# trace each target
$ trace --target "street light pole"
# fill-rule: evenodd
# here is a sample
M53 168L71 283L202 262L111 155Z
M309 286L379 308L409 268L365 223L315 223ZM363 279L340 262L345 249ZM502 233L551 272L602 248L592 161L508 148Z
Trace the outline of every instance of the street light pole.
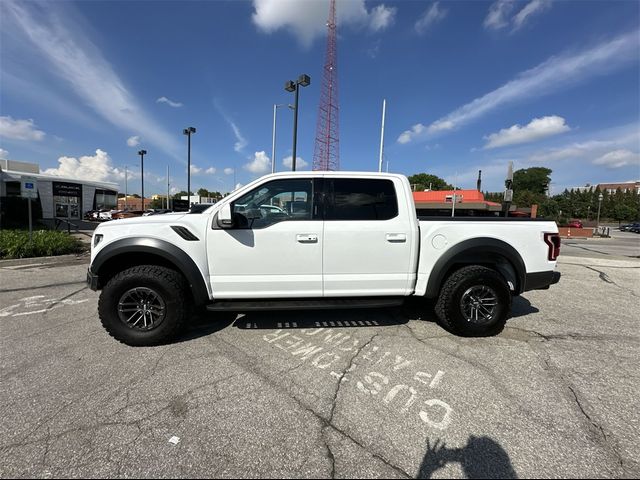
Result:
M124 210L128 210L127 206L128 186L128 174L127 165L125 165L125 191L124 206Z
M183 134L188 136L188 155L187 176L188 180L187 184L188 204L190 207L191 205L190 174L190 163L191 141L191 135L197 132L194 127L188 127L183 130Z
M293 137L292 169L292 171L296 171L297 147L297 126L298 114L299 92L300 86L307 87L310 83L310 76L303 74L295 81L287 81L285 84L285 90L291 92L295 92L294 114Z
M141 150L137 153L140 155L141 159L141 189L142 205L141 210L145 211L144 210L144 155L148 153L147 152L146 150Z
M276 132L276 116L278 104L274 104L273 107L273 117L272 140L272 154L271 158L272 164L272 173L275 173L275 154Z
M597 224L597 229L599 230L600 225L599 224L600 217L601 205L603 199L603 195L601 192L598 197L599 204L598 205Z

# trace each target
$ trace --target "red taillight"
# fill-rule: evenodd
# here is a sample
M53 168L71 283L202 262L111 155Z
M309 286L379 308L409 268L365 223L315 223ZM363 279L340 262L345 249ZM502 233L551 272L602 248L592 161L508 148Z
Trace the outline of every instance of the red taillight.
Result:
M548 246L548 261L555 261L560 253L561 240L558 233L544 233L544 241Z

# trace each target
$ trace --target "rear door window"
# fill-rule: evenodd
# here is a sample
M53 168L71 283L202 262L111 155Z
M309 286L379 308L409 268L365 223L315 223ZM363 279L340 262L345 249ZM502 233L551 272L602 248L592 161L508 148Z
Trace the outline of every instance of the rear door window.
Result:
M398 216L398 208L396 192L393 182L387 179L325 179L326 190L325 201L325 220L387 220Z

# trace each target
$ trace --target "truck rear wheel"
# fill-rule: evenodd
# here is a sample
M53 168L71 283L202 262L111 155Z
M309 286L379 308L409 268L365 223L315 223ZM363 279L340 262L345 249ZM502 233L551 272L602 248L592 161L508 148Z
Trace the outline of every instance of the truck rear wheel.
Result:
M451 332L462 336L489 336L497 334L502 331L511 312L511 295L509 287L504 278L497 272L489 268L477 265L471 265L459 269L449 276L442 287L435 309L437 315L442 325Z
M172 339L181 329L188 315L188 306L184 278L177 272L165 267L150 265L131 267L112 277L101 292L98 308L101 323L110 335L121 342L133 346L149 346L164 343Z

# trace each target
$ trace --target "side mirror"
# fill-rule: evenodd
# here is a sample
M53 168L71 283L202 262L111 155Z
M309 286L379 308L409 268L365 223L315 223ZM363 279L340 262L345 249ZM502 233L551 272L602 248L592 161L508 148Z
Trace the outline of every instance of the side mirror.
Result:
M218 213L218 218L217 222L219 227L224 228L232 228L234 224L231 211L231 205L226 203Z

